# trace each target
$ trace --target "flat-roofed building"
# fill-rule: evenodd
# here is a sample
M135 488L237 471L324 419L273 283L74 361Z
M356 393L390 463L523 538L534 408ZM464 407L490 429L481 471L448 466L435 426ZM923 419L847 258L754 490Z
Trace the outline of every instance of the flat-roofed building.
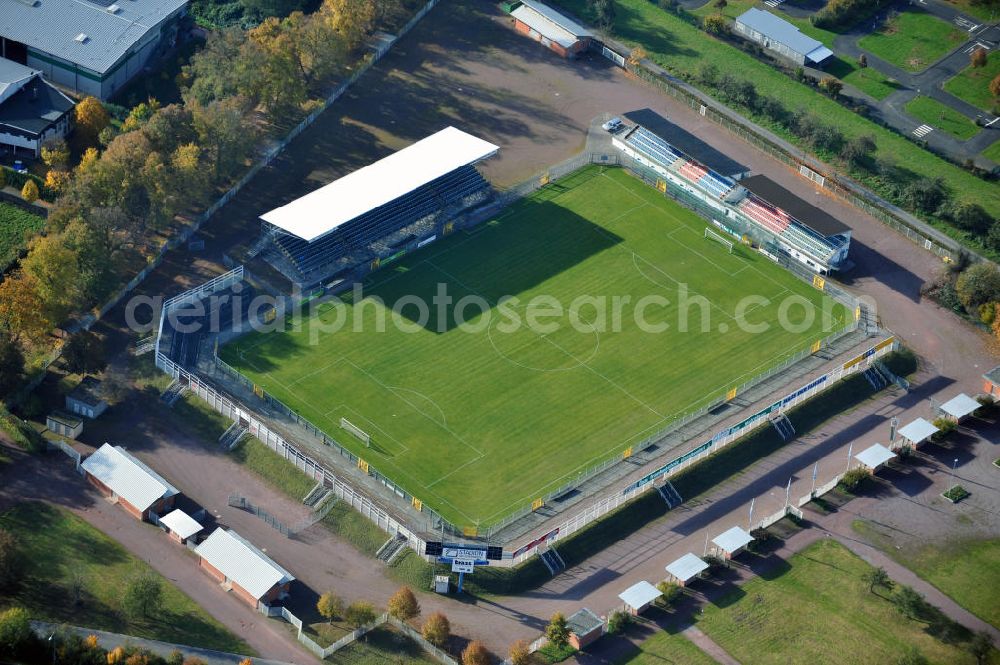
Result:
M217 528L195 551L200 558L200 566L210 575L221 583L225 589L231 591L255 609L287 597L290 584L295 578L256 547L232 530Z
M85 478L103 494L138 519L148 521L150 511L161 515L173 507L178 490L158 474L121 447L105 443L102 447L89 456L81 465Z
M42 71L48 80L82 94L108 99L144 68L159 49L175 43L179 19L185 14L188 0L0 0L0 56Z

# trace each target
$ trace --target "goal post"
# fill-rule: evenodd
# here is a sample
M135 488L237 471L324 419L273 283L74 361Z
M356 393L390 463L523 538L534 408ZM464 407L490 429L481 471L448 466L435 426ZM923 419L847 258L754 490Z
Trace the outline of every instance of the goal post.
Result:
M365 445L370 447L370 438L369 434L349 421L347 418L341 417L340 422L340 427L365 443Z
M704 233L704 238L717 242L727 248L729 253L732 254L734 249L734 243L718 233L707 227L706 226Z

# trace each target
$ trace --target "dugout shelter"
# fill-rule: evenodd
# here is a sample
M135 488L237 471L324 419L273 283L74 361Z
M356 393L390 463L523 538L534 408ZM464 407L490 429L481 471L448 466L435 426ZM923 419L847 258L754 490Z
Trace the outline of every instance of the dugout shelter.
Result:
M883 445L876 443L863 451L855 455L855 459L857 459L861 466L873 474L885 466L897 455Z
M681 586L685 586L691 581L698 578L709 568L709 564L693 553L688 553L667 565L665 569L671 579Z
M754 539L747 531L738 526L734 526L712 540L717 549L726 560L730 559L742 552Z
M961 423L982 406L974 399L963 393L962 393L947 401L941 405L940 410L945 417L955 421L957 423Z
M645 580L637 583L631 586L618 596L624 605L624 609L632 615L637 616L647 609L662 593L652 584Z
M490 186L473 165L498 153L499 147L451 126L263 215L265 256L273 266L294 282L304 287L310 287L363 265L372 269L397 258L410 249L429 243L448 230L444 225L457 215L489 198Z
M918 418L900 429L898 433L902 446L918 447L939 430L934 424L923 418Z

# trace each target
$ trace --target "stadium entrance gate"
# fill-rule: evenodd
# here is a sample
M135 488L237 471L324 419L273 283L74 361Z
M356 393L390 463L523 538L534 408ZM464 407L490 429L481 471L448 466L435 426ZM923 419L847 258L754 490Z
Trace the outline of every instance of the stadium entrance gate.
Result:
M602 45L601 52L603 56L616 63L620 67L625 68L626 57L612 50L606 46Z

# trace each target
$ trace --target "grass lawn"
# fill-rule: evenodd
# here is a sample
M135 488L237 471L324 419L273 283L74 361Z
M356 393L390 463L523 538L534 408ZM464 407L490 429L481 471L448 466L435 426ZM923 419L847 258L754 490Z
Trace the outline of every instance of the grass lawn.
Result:
M907 113L919 121L945 131L962 140L966 140L976 135L980 128L973 122L960 113L934 99L921 95L909 102L904 108Z
M810 664L830 661L833 653L838 663L895 663L912 644L931 662L953 665L973 665L975 661L962 644L946 644L931 635L925 623L903 617L885 596L870 593L861 577L871 566L835 541L825 538L788 559L788 569L768 579L754 578L714 605L707 605L703 615L695 617L698 626L741 663ZM987 662L994 664L1000 662L996 650Z
M1000 605L997 601L996 589L1000 588L1000 538L976 540L958 540L932 544L921 547L897 549L889 537L865 520L857 520L852 523L854 530L866 537L892 557L932 584L968 610L995 626L1000 626Z
M998 104L998 100L989 92L989 84L1000 72L1000 51L989 51L986 67L976 68L969 66L944 83L944 90L961 99L985 111L989 111Z
M236 461L254 471L272 485L294 499L299 501L303 500L316 483L292 464L273 451L254 437L247 435L238 446L228 453Z
M707 655L693 643L681 634L672 634L665 631L660 631L640 643L636 652L616 661L616 665L713 665L716 661Z
M924 70L950 51L964 42L968 36L966 32L924 11L915 10L901 12L875 32L862 37L857 43L861 48L903 69L913 72Z
M138 574L152 571L148 564L130 554L114 541L67 511L39 503L24 503L0 515L0 527L12 532L17 538L26 560L23 585L8 598L0 598L0 606L17 604L25 607L35 619L69 624L229 652L248 654L253 651L174 586L158 576L163 587L163 608L159 617L133 621L121 612L121 594L129 579ZM80 605L73 605L73 587L78 583L80 588ZM150 538L163 538L156 529L150 528ZM199 574L192 563L192 575ZM174 546L164 540L164 547Z
M4 271L18 258L19 254L27 245L27 239L39 233L45 227L45 220L40 216L29 213L21 208L5 202L0 202L0 274Z
M979 202L995 217L1000 217L1000 190L994 183L986 182L923 149L905 138L864 118L814 90L724 41L714 38L695 26L645 0L617 0L614 34L622 41L633 46L642 44L653 61L680 77L698 72L704 63L714 63L721 71L734 73L754 83L758 92L778 98L790 109L800 108L815 114L850 137L867 134L875 137L880 157L889 158L917 174L930 178L941 177L949 188ZM808 152L814 152L781 125L741 108L744 114ZM952 237L981 251L986 251L980 241L937 219L928 221ZM557 4L593 24L593 15L588 0L556 0ZM872 176L855 172L858 180L884 195L891 195L888 186Z
M998 140L981 153L982 155L991 160L999 164L1000 164L1000 140Z
M733 254L702 237L707 222L622 170L591 167L538 192L471 232L458 232L370 276L360 302L321 305L317 319L281 332L246 335L222 350L223 359L456 525L488 525L548 494L583 471L638 444L686 414L723 398L728 388L738 386L846 325L849 312L760 255L739 246ZM435 306L433 318L402 302L433 303L442 284L454 300L483 303L466 309ZM736 323L746 296L764 297L750 317L769 329L756 334ZM794 299L798 329L777 325L782 302ZM372 436L370 447L339 427L343 417ZM545 301L550 314L532 324L537 302ZM389 309L406 318L406 327L391 325ZM680 308L694 293L703 306ZM334 333L317 329L334 326L338 319L345 325ZM643 309L655 297L659 305Z
M327 659L328 662L346 665L395 665L399 663L405 663L409 665L439 665L438 661L427 655L417 643L390 626L384 625L371 631L364 637L337 651Z
M985 21L992 21L1000 17L1000 3L995 0L992 3L973 0L943 0L962 12Z

